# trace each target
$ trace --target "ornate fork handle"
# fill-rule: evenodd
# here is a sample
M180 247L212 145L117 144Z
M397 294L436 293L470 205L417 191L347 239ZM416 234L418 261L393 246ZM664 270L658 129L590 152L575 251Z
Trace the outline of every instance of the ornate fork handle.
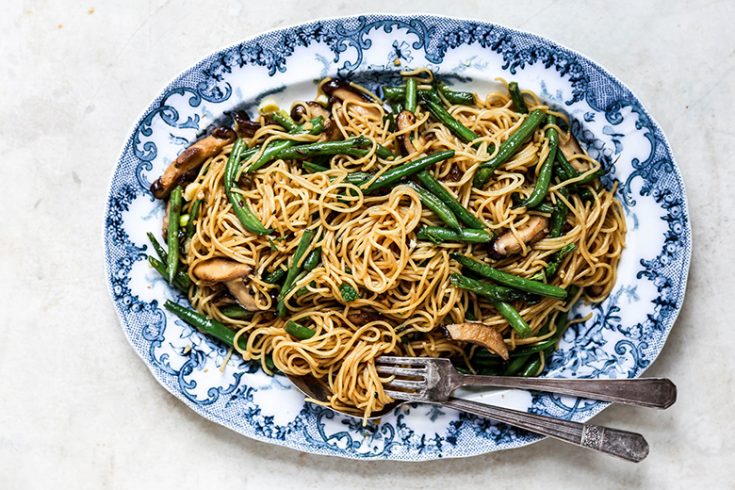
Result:
M640 462L648 455L649 447L647 442L641 434L590 424L583 424L566 420L551 418L483 404L462 399L450 398L443 406L495 420L542 435L548 436L568 442L575 445L603 452L629 461Z
M531 378L505 377L473 375L462 375L454 379L456 384L454 388L471 385L501 387L543 391L638 406L657 408L668 408L676 401L677 393L676 387L669 379L663 378L623 379L618 380Z

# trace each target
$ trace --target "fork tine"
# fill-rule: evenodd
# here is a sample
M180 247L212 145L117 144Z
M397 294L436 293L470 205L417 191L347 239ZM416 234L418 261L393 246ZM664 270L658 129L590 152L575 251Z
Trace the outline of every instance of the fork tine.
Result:
M406 392L396 391L387 389L383 391L387 394L387 395L396 400L400 400L412 402L419 402L426 401L424 396Z
M385 386L391 388L398 388L410 390L414 390L418 391L426 388L426 384L425 381L418 381L398 379L395 379L391 381L386 383L385 382Z
M413 357L383 356L379 356L381 357L376 358L376 364L394 364L392 365L399 364L414 366L424 366L434 359L429 358Z
M376 369L378 373L383 374L402 376L415 377L423 377L426 371L425 369L421 369L403 368L395 366L389 365L377 365Z

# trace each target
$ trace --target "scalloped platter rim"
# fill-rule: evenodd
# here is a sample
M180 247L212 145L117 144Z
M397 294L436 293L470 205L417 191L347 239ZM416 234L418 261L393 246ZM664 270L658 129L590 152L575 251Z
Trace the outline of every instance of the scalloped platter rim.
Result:
M146 108L126 139L111 180L105 212L104 231L107 284L125 336L157 380L170 392L201 416L254 439L313 453L359 459L416 461L476 455L528 445L542 438L505 425L429 405L403 406L374 424L362 427L361 422L309 403L283 376L267 377L256 363L246 362L236 355L229 358L227 349L166 313L161 305L167 298L185 302L146 266L146 232L159 228L163 206L148 191L149 184L184 148L234 108L254 108L266 94L286 106L293 100L314 94L315 81L328 75L350 76L371 88L397 81L397 70L427 65L455 85L482 93L498 87L496 77L517 80L522 87L532 89L554 107L568 112L573 122L573 131L586 150L610 169L605 185L617 180L629 231L616 285L610 297L600 305L578 305L573 314L593 317L569 329L543 375L556 377L623 378L639 377L660 353L682 305L691 255L691 230L683 182L666 137L636 96L614 76L584 56L539 36L484 22L431 15L397 15L383 14L324 19L271 31L214 52L180 74ZM608 403L515 390L463 391L463 397L570 420L587 421L606 407Z

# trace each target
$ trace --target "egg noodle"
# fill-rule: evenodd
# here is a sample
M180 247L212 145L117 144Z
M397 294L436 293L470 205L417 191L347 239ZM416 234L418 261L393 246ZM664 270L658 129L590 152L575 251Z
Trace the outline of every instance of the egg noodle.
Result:
M612 290L627 228L614 187L606 190L597 179L583 186L588 196L583 200L579 192L561 192L600 168L600 164L582 152L569 159L581 176L562 183L553 180L546 198L552 205L562 200L569 208L563 235L522 245L521 253L504 258L493 255L488 244L434 243L417 239L417 230L426 225L443 226L434 213L423 206L415 190L398 182L381 194L365 194L361 187L344 180L351 171L373 172L375 179L389 169L440 150L454 150L454 156L431 167L429 171L496 235L510 231L515 234L530 218L546 214L515 205L512 195L528 196L533 189L535 177L550 150L543 123L526 143L494 174L485 189L473 188L473 177L480 163L487 161L528 116L514 111L506 91L497 91L475 99L475 105L452 105L444 101L453 117L482 137L470 144L462 142L419 104L411 127L391 131L382 102L350 101L330 105L331 116L343 138L362 135L395 151L396 159L378 159L375 144L365 157L332 156L327 172L307 173L299 161L278 160L252 174L239 174L238 192L273 235L256 235L245 230L233 212L222 181L232 143L202 165L195 179L186 186L183 214L191 210L193 199L203 199L195 229L181 256L189 270L213 256L228 258L253 268L246 280L259 310L249 319L239 320L226 316L221 309L235 302L221 284L210 284L194 278L188 297L194 309L237 330L235 347L245 360L257 360L269 374L273 367L290 375L312 375L323 380L332 392L328 405L366 417L390 403L374 363L383 354L414 356L448 357L472 370L467 359L478 347L451 340L440 326L474 319L500 332L510 350L555 336L555 317L566 314L577 299L601 302ZM461 266L449 257L455 251L526 279L543 270L557 251L573 242L577 249L565 257L552 283L565 288L573 285L579 288L570 301L544 297L536 302L514 304L535 334L521 339L486 299L450 284L449 274L460 272ZM308 250L321 246L321 263L300 279L285 298L289 314L281 318L274 313L279 286L263 279L268 272L288 267L302 235L306 229L316 232ZM262 127L247 141L249 147L279 139L293 139L305 142L324 141L326 135L288 135L261 116ZM317 334L305 340L295 339L283 329L288 319L312 328ZM524 92L530 109L541 109L566 121L565 116L544 105L534 93ZM348 302L342 295L342 285L350 285L360 296ZM413 151L401 153L400 139L409 133ZM559 129L561 143L571 136ZM432 82L421 74L420 84Z

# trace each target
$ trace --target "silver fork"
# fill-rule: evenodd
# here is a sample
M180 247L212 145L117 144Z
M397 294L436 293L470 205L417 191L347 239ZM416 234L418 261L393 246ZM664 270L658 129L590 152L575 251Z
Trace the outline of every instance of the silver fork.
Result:
M376 364L378 373L396 377L385 384L387 394L394 398L412 401L425 401L429 400L439 402L447 400L456 389L463 386L478 386L523 389L549 392L637 406L666 409L676 401L676 386L667 378L615 379L569 379L535 378L477 375L465 375L458 372L447 358L400 357L382 356L377 359Z
M450 397L451 393L460 386L475 385L530 389L615 401L626 400L632 404L665 408L671 405L676 399L676 387L668 380L659 380L651 391L664 391L667 395L648 396L643 394L631 397L628 389L605 391L599 380L557 380L542 378L512 378L493 376L462 375L455 370L448 359L430 358L396 357L383 356L377 359L376 366L379 373L395 376L392 380L385 383L386 393L394 399L413 402L437 403L450 408L503 422L539 434L551 437L579 446L607 453L630 461L639 462L648 455L649 447L643 436L639 434L592 424L583 424L571 421L547 417ZM646 384L638 383L633 385L639 391ZM624 381L648 381L644 380L619 380ZM567 381L574 381L574 384L563 383Z

